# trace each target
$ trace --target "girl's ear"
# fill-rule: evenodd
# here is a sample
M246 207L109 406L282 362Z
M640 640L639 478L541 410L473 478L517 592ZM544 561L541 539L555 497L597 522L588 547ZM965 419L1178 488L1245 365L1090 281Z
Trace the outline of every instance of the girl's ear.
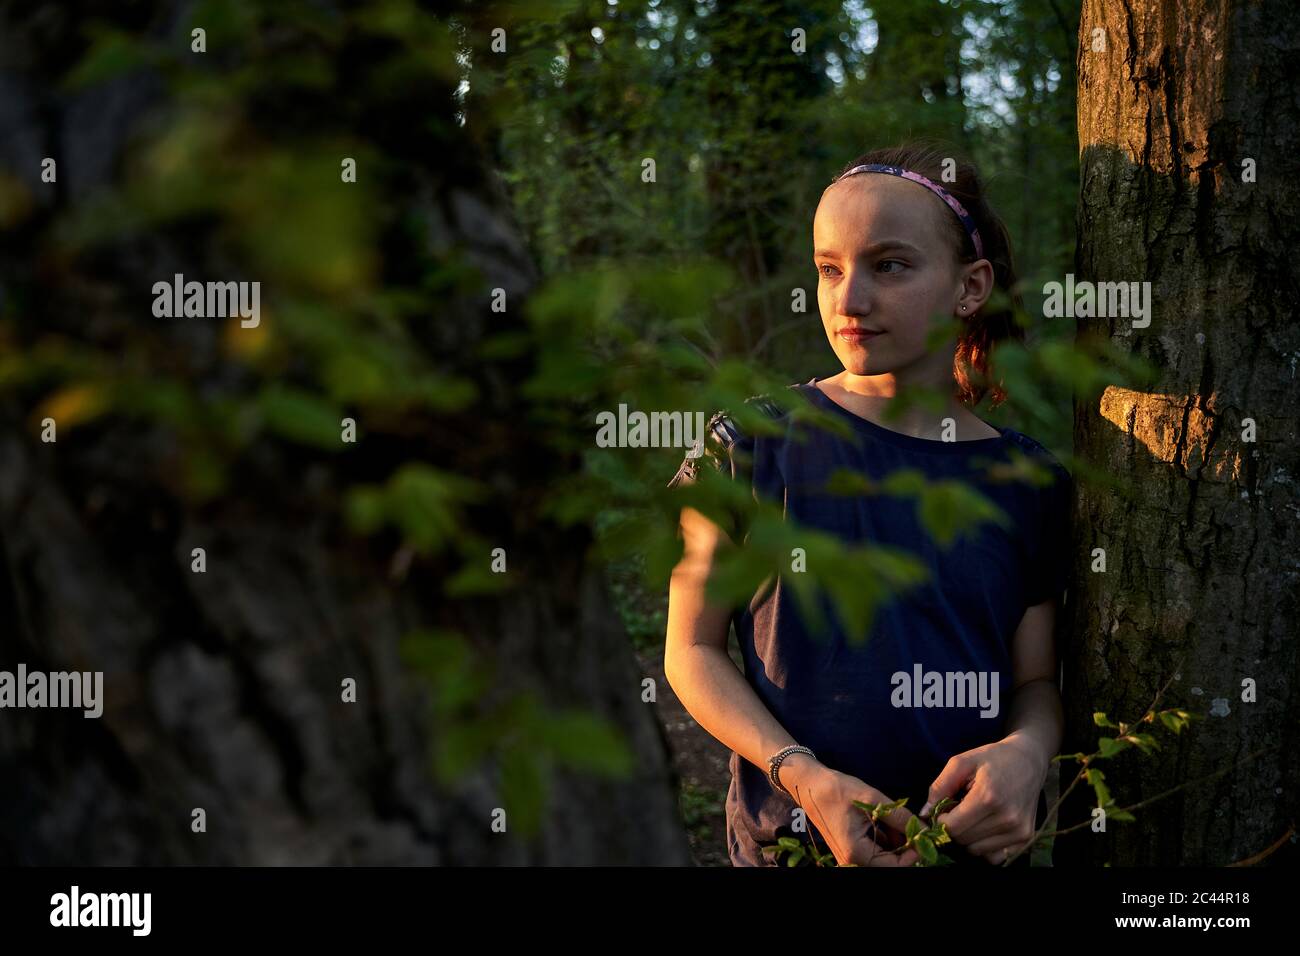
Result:
M967 318L977 313L989 298L994 287L994 277L991 263L986 259L981 259L976 262L964 266L961 275L961 285L958 297L954 305L954 311L959 317Z

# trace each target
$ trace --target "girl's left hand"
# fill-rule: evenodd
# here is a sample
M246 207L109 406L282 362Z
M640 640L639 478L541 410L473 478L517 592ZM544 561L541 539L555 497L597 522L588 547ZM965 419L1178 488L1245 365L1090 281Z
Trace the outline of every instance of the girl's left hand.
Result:
M955 808L940 814L936 822L946 823L952 840L966 847L969 853L1000 865L1033 839L1038 799L1050 762L1028 741L1013 734L999 741L953 756L931 786L927 803L919 815L927 818L932 807L945 797L954 797L969 783L968 791Z

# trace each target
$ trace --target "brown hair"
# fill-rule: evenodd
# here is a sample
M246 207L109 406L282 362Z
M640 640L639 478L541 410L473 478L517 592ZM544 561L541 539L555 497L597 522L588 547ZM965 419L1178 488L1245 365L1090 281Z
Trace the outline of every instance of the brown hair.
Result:
M916 172L940 185L963 205L979 229L985 257L993 267L995 290L1003 293L1004 301L996 303L993 298L964 321L954 358L954 377L958 399L972 408L988 393L992 407L1000 404L1008 397L1002 383L990 378L990 357L997 343L1009 339L1024 341L1024 330L1015 319L1015 312L1024 308L1018 289L1010 238L1005 226L986 201L984 187L976 167L937 144L915 141L895 147L872 150L847 163L831 183L838 182L849 169L862 164L891 165ZM977 261L973 241L955 214L945 210L958 261L964 263ZM945 162L952 168L955 181L944 181Z

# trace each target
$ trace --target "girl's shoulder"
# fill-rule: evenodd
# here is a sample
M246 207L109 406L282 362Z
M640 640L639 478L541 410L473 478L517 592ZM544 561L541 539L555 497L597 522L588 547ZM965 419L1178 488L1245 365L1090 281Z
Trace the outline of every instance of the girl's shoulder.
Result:
M999 429L1011 446L1026 455L1038 461L1053 472L1054 477L1069 479L1071 474L1058 457L1040 442L1030 436L1008 427Z
M1009 447L1018 451L1038 468L1038 477L1029 477L1030 487L1028 493L1035 502L1039 523L1048 530L1049 537L1062 540L1066 533L1074 490L1073 476L1056 455L1034 438L1009 428L1003 428L1002 432L1009 442Z
M736 475L737 471L737 450L746 455L752 451L754 436L741 426L736 415L725 409L716 412L709 418L703 435L698 436L678 470L669 483L668 488L696 479L698 462L702 459L708 461L715 469ZM781 401L781 396L764 394L745 399L744 406L773 421L779 421L790 414L790 403ZM797 383L786 387L797 391L801 386Z
M715 413L710 419L706 430L707 434L716 440L725 447L730 447L747 439L748 435L729 411L723 410ZM776 396L765 394L751 397L744 402L745 406L758 412L774 421L779 421L789 415L790 409L789 405L780 401ZM788 389L799 389L799 384L791 384Z

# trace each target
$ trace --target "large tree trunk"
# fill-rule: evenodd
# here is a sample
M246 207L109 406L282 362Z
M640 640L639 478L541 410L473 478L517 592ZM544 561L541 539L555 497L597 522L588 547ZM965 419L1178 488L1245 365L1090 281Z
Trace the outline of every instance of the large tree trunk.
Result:
M1290 0L1257 3L1088 0L1081 21L1078 96L1081 161L1078 279L1150 282L1154 304L1149 328L1132 328L1128 318L1082 319L1079 333L1103 335L1158 367L1159 381L1141 391L1111 386L1095 404L1076 408L1075 452L1129 484L1133 498L1085 484L1076 506L1076 581L1065 661L1066 752L1096 750L1095 710L1126 721L1141 715L1164 681L1172 679L1164 706L1185 705L1203 718L1177 739L1156 729L1165 750L1151 758L1132 751L1101 765L1121 807L1194 780L1192 787L1137 812L1136 824L1109 823L1105 834L1085 831L1058 840L1057 862L1214 865L1250 858L1271 848L1300 818L1300 644L1300 572L1296 493L1300 470L1296 409L1300 406L1297 241L1300 237L1300 105L1293 87L1300 55L1300 9ZM1268 862L1296 861L1295 843L1284 840ZM1105 550L1105 574L1092 571L1092 550ZM1258 686L1255 702L1242 700L1247 678ZM1087 814L1087 801L1078 802L1063 823ZM1246 418L1258 429L1253 443L1242 439Z
M46 710L0 710L0 861L32 863L685 864L689 859L658 725L642 696L632 651L588 555L587 531L559 528L540 517L538 491L576 466L535 441L520 392L530 359L482 363L475 352L491 322L515 321L536 278L506 205L465 131L452 122L454 76L367 85L398 45L350 34L331 41L328 17L309 39L298 24L279 23L232 51L210 30L208 70L251 60L265 72L307 51L324 51L332 69L323 89L306 82L247 96L244 150L316 135L365 140L385 162L361 168L380 200L359 223L383 253L375 286L391 291L460 256L482 272L484 283L443 288L437 317L418 331L431 362L475 380L482 398L467 410L402 421L406 430L363 419L355 452L322 454L263 434L237 459L227 492L198 504L176 491L178 440L161 424L109 415L42 443L33 422L32 387L0 392L0 668L105 671L104 716ZM176 271L198 279L275 277L270 263L223 261L216 253L219 221L183 219L160 234L111 233L69 255L55 228L127 172L134 137L149 137L170 120L168 88L154 69L133 70L76 92L59 93L58 82L85 52L79 15L47 7L26 17L9 8L0 24L0 164L6 187L0 250L5 352L31 358L36 342L53 340L183 381L200 402L239 395L250 382L203 319L152 320L148 289ZM531 693L548 709L581 708L611 722L629 744L636 764L622 780L556 771L540 840L492 832L492 808L511 805L491 761L446 787L432 779L430 745L440 733L426 688L400 660L398 639L417 629L456 630L497 670L491 694ZM472 533L507 549L514 588L500 596L450 600L441 587L455 567L436 553L414 559L390 537L357 538L336 520L343 491L360 480L377 482L414 460L483 480L494 496L469 512ZM190 58L188 31L175 6L134 7L128 31ZM485 287L507 289L510 312L493 316ZM43 156L58 158L58 185L39 181ZM207 548L207 573L191 573L193 547ZM357 703L341 702L341 680L357 680ZM192 809L206 810L207 833L191 832ZM262 320L274 336L284 331L273 305ZM270 282L262 306L290 294Z

